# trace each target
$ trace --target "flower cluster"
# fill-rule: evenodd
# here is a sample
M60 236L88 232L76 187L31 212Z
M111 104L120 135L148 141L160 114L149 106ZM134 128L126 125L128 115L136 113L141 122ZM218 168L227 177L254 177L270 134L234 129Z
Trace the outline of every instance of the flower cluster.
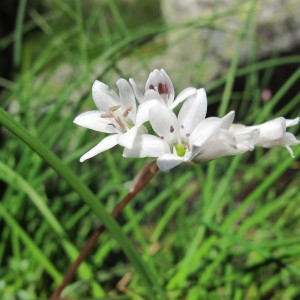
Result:
M81 114L74 119L75 124L94 130L110 134L80 158L81 162L117 145L124 146L123 157L156 157L158 166L162 171L167 171L183 162L192 161L198 163L203 163L224 156L234 155L251 150L256 146L260 146L268 148L279 146L285 146L293 157L293 152L290 146L296 145L300 143L293 134L286 132L286 128L298 124L300 120L299 117L292 120L287 120L281 117L259 125L251 126L246 126L238 124L233 124L234 112L230 112L222 118L214 117L206 118L207 106L207 98L204 89L197 89L191 87L184 89L176 98L172 82L165 71L155 69L148 77L144 91L139 90L134 80L119 79L116 84L119 90L119 95L109 89L107 85L99 81L95 81L92 88L92 94L97 110L89 111ZM173 109L183 102L178 114ZM145 123L150 123L152 130L148 132Z

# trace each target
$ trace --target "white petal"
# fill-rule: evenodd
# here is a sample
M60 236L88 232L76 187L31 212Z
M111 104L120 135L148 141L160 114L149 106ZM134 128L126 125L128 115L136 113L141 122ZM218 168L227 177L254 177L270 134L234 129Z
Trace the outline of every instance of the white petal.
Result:
M241 133L249 131L251 131L251 128L248 127L242 124L232 124L229 128L230 131L234 133Z
M203 144L201 148L198 148L198 153L193 159L194 162L201 163L213 160L220 157L234 155L242 153L253 149L254 145L253 144L253 136L259 132L255 131L252 131L251 135L247 137L239 137L239 141L236 140L234 136L230 131L224 129L220 129L215 132L215 134ZM191 150L195 153L195 148Z
M256 145L268 148L279 146L284 146L284 144L280 144L286 132L286 123L284 118L280 117L262 124L253 126L247 127L243 130L248 130L253 128L258 129L259 129L260 133L259 137L257 141Z
M185 133L189 133L190 134L193 130L205 117L207 110L207 101L206 94L204 90L205 89L199 89L195 94L187 99L180 110L178 116L178 120L179 126L183 129Z
M160 70L156 69L152 72L151 72L146 82L145 89L146 92L150 87L152 85L157 88L160 83L166 83L168 88L168 96L167 94L168 102L170 101L172 104L174 100L174 88L172 82L166 72L162 69Z
M121 100L121 104L124 109L131 107L131 111L129 112L133 113L134 117L136 114L136 102L134 93L131 86L129 84L125 79L119 79L116 83L119 89L119 95Z
M118 144L124 147L128 148L132 148L139 129L139 126L134 126L126 132L120 135L119 136L118 140Z
M243 152L244 152L243 149L245 149L245 151L252 150L253 150L256 144L259 137L260 132L259 129L252 129L252 130L242 133L233 134L236 142L236 147L242 151Z
M234 112L230 112L225 116L223 118L211 117L205 119L199 123L191 134L190 139L190 144L194 145L195 146L200 147L210 138L221 128L226 130L228 126L229 127L233 120L234 116Z
M236 112L232 111L230 112L222 118L221 119L222 121L220 127L224 129L229 129L232 124L234 119L235 113Z
M185 161L186 161L184 157L180 157L172 154L164 154L157 159L157 164L160 169L161 170L165 172L166 172L178 165Z
M140 89L138 87L135 81L131 78L130 77L129 81L134 91L136 97L139 103L142 103L144 100L144 96Z
M290 127L296 125L300 122L300 117L297 117L297 118L290 120L292 119L288 119L284 120L286 121L286 127Z
M173 102L175 97L174 87L172 82L170 78L167 73L166 73L164 69L161 69L162 79L162 81L163 79L165 83L166 82L168 87L168 91L169 91L167 96L169 100L169 104L170 106Z
M99 143L94 147L86 153L80 158L80 162L82 162L100 153L113 147L118 144L118 141L117 141L119 134L114 134L116 135L110 135L106 137Z
M146 101L139 105L136 117L136 123L138 126L145 123L145 122L149 121L149 112L151 108L158 105L162 105L162 103L156 100L149 100L151 101Z
M115 133L119 132L115 127L111 125L112 123L111 119L109 118L101 118L101 114L102 115L106 113L102 112L98 111L89 111L81 114L76 117L73 122L78 125L87 128L97 131L107 133Z
M97 80L93 83L92 89L92 93L94 101L97 107L100 111L108 112L109 108L120 104L120 100L118 96L114 91L109 89L109 87L105 84Z
M168 143L172 142L177 139L178 135L178 123L176 115L164 105L157 102L156 101L157 104L152 106L149 110L149 120L152 127L155 132Z
M214 117L209 117L200 122L194 129L191 135L189 140L191 145L199 147L201 147L204 142L212 136L216 131L216 130L220 128L221 120L220 118Z
M144 134L142 135L138 135L136 138L132 149L125 148L123 154L124 157L158 157L166 153L170 153L170 149L168 144L163 140L155 136L148 134Z
M259 142L255 145L264 147L266 148L269 148L285 146L292 146L300 144L300 141L296 139L296 137L292 134L288 132L287 132L283 134L283 136L277 139L264 140L263 143L260 139Z
M286 132L282 138L281 141L282 144L280 145L286 145L291 146L300 144L300 140L297 140L295 136L292 133Z
M196 93L196 88L190 87L188 87L178 94L178 95L174 101L170 106L170 107L168 108L173 109L179 104L186 99Z
M261 146L267 148L282 146L289 146L296 145L300 143L293 134L286 132L286 127L294 126L299 123L299 118L291 120L287 120L282 117L269 121L264 123L260 125L250 126L245 126L237 124L233 124L230 128L230 131L237 133L246 133L254 129L259 130L259 136L256 142L256 146Z
M165 101L157 91L150 89L145 92L144 98L144 102L155 100L161 102L162 104L166 105Z
M285 118L279 118L272 120L257 126L250 126L253 128L257 128L260 130L260 134L259 138L257 142L257 145L261 146L268 145L271 140L275 140L281 138L284 134L286 130L285 122Z

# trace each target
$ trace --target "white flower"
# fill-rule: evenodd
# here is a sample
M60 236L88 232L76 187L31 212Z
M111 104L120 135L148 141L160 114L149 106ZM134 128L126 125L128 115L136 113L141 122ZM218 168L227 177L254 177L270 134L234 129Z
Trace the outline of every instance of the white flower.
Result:
M75 118L74 123L81 126L97 131L111 134L105 138L93 148L83 155L79 160L82 162L98 154L119 144L126 147L132 147L135 138L138 132L145 132L145 127L135 126L136 122L136 102L134 93L129 83L123 79L119 79L116 84L117 84L119 91L119 97L114 91L109 89L107 85L99 81L95 81L92 88L93 99L98 109L98 110L89 111L81 114Z
M300 116L292 120L287 119L280 117L273 120L264 123L260 125L250 126L246 126L238 124L234 124L230 127L230 131L238 134L242 134L246 133L255 129L259 130L259 135L256 141L255 146L259 146L267 148L278 147L283 146L287 148L291 156L294 157L294 153L290 146L296 145L300 143L292 133L286 132L287 127L290 127L296 125L300 122Z
M133 149L126 148L122 156L129 157L158 157L157 164L161 170L167 171L181 163L189 161L200 162L205 162L223 156L237 154L253 149L255 140L258 135L258 130L254 129L244 134L234 134L228 130L234 118L234 112L231 112L222 118L213 117L205 119L207 107L207 99L204 89L199 89L196 93L188 98L183 105L177 117L169 108L158 101L153 100L153 104L149 110L149 120L152 127L158 136L147 134L143 134L136 137Z
M110 134L80 158L81 162L119 144L124 147L123 157L156 157L158 166L162 171L167 171L183 162L203 163L220 157L238 154L251 150L256 146L260 146L268 148L280 146L285 146L293 157L295 155L290 147L300 143L293 134L286 132L287 128L296 125L300 122L300 117L290 120L281 117L259 125L251 126L246 126L238 124L233 124L234 112L230 112L222 118L214 117L205 118L207 110L207 99L204 89L186 88L175 98L174 88L171 80L165 71L157 69L150 73L146 83L144 92L140 91L132 78L129 82L121 78L116 83L119 90L119 95L110 89L103 82L95 81L92 88L92 95L98 110L89 111L81 114L75 118L74 123L93 130ZM176 106L185 100L177 116L173 111ZM153 134L149 134L144 124L149 121ZM138 108L136 100L140 103Z
M140 103L144 103L150 100L156 100L166 105L168 108L173 109L180 103L196 92L196 89L192 87L185 88L175 99L175 94L173 84L170 78L167 74L164 69L160 70L156 69L150 73L145 85L145 93L143 94L138 88L134 80L131 77L129 80L134 90L136 97Z

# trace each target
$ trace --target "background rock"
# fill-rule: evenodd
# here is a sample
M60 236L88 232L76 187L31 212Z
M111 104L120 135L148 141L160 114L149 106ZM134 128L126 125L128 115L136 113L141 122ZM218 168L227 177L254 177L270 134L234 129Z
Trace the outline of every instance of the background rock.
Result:
M164 61L165 68L171 73L177 74L177 78L172 77L176 81L189 83L194 82L206 83L215 77L226 74L238 43L239 36L250 16L250 21L245 33L240 55L240 63L244 63L254 55L258 59L284 52L292 51L300 47L300 2L296 0L282 1L267 0L263 1L219 0L212 1L196 0L181 1L177 0L161 0L161 6L162 14L166 23L171 26L178 26L187 22L192 22L195 26L171 31L166 36L168 47ZM255 9L251 16L251 9ZM176 72L172 72L173 68Z

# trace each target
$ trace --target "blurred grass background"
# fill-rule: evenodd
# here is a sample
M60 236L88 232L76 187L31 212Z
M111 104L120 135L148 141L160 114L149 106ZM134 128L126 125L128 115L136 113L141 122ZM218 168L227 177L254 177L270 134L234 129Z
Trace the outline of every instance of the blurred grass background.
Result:
M143 267L150 275L143 273L128 255L137 256L126 245L118 242L110 232L104 234L63 295L78 299L298 299L300 295L300 228L299 161L300 147L294 147L296 159L291 159L284 147L268 150L260 149L235 157L223 158L204 165L182 165L168 173L159 173L124 211L119 221L119 230L125 233L141 258ZM205 27L215 30L214 23L243 6L244 2L231 10L174 26L166 24L161 16L159 1L32 1L15 1L16 15L10 32L0 39L1 61L6 64L0 79L1 92L0 97L1 105L21 128L20 136L30 133L33 139L26 143L33 148L41 142L60 159L57 163L61 170L69 169L95 194L97 199L109 212L127 192L127 184L148 160L144 159L125 159L121 157L122 149L115 148L81 164L78 158L105 136L76 126L71 121L81 112L94 109L91 93L92 82L97 78L114 88L117 77L134 78L141 87L154 67L165 68L171 77L180 78L194 69L205 70L206 52L197 65L187 63L183 68L164 64L168 51L167 35ZM2 125L0 147L0 220L1 232L0 255L0 299L46 299L53 291L95 227L100 224L99 213L84 201L69 181L73 178L52 168L51 158L42 158L19 138ZM205 72L193 77L188 85L205 88L208 94L209 115L223 115L230 110L236 110L236 120L248 125L261 123L279 116L293 118L299 115L299 99L300 57L298 48L282 54L275 49L271 55L261 58L256 51L256 1L248 1L254 4L248 7L244 27L235 32L236 47L232 47L232 59L225 64L223 72L211 80L205 80ZM250 41L248 59L241 63L239 54L244 40ZM185 80L173 81L177 92L186 87ZM272 91L270 98L264 98L263 91ZM299 135L299 128L291 128L292 132ZM189 46L187 55L193 55L193 49ZM148 276L152 281L154 292L149 286Z

